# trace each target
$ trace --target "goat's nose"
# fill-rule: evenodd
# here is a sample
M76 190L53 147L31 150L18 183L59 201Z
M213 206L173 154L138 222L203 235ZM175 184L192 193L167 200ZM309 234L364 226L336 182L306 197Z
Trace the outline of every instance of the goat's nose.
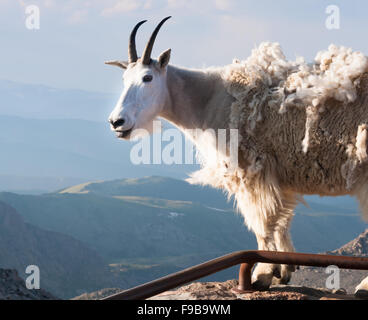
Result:
M114 121L110 119L109 121L114 128L115 129L119 127L124 125L125 121L124 119L119 119L115 121Z

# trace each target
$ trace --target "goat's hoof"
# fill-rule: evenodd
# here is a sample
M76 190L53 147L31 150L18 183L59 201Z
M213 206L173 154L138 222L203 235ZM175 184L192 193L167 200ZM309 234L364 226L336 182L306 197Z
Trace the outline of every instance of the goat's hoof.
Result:
M358 290L355 292L355 296L358 298L363 299L368 299L368 290Z
M288 284L290 281L292 277L292 273L296 271L297 267L293 265L281 265L281 278L280 283L283 284Z
M252 289L256 291L264 291L268 290L271 284L268 284L268 282L265 282L260 279L255 281L252 284Z
M280 268L274 268L273 271L273 276L279 279L281 279L281 275Z
M275 276L272 281L272 284L276 285L279 284L288 284L290 281L292 276L292 272L294 272L296 268L292 265L281 265L281 273L280 277L277 277Z
M252 276L252 286L254 290L263 291L268 289L272 283L272 279L276 276L279 276L281 279L280 265L259 263L254 270Z
M367 277L356 287L355 296L362 299L368 299L368 277Z

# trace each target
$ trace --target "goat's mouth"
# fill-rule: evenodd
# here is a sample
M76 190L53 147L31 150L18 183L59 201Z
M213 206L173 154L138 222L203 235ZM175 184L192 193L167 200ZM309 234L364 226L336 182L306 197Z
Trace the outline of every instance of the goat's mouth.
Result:
M133 130L133 128L132 128L128 130L115 130L116 136L119 138L123 139L127 139L131 134Z

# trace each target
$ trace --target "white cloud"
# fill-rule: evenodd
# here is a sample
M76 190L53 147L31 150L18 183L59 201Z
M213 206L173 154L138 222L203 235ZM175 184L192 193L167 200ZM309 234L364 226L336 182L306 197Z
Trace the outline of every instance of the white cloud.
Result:
M16 0L23 7L32 4L39 6L43 8L65 14L67 22L76 23L84 22L89 14L93 13L96 10L104 16L109 16L134 11L138 9L150 9L153 4L153 0L103 0L105 1L97 0L66 0L62 1L50 0ZM11 0L0 0L0 5L5 4L9 4Z
M153 0L103 0L105 1L97 0L66 0L62 1L50 0L16 0L23 7L24 7L30 4L34 4L51 11L61 13L67 22L72 24L86 22L88 15L89 15L97 12L103 16L108 17L114 15L135 11L139 9L151 9L153 6ZM0 5L5 4L9 4L11 0L0 0Z
M134 11L138 9L143 5L145 5L146 4L141 2L143 1L133 0L119 0L111 7L109 7L102 10L102 15L104 16L108 16L116 14L124 13Z
M183 8L187 8L195 10L196 9L209 9L214 8L221 11L226 11L232 9L233 5L233 0L200 0L202 1L194 0L167 0L167 4L169 8L175 8L173 9Z
M193 3L192 1L184 0L167 0L167 3L170 8L176 8L185 7L189 7L193 5Z
M10 0L0 0L0 5L1 7L5 7L9 5L11 2Z
M56 5L55 0L44 0L43 2L45 7L48 8L54 7Z
M140 10L154 10L158 8L178 11L174 14L180 14L180 10L184 9L203 13L213 9L221 11L227 11L232 8L233 0L153 0L66 0L61 1L53 0L19 0L12 2L15 0L0 0L0 5L6 6L15 3L19 4L24 7L28 5L33 4L41 7L41 8L49 11L61 13L64 19L69 23L78 23L85 22L88 16L97 12L105 17L110 17L116 15L123 14Z
M55 0L38 0L34 1L30 0L18 0L18 3L23 7L27 6L28 5L34 5L41 6L47 8L52 8L57 6L57 2L56 4ZM5 0L0 0L0 2L3 1Z
M147 0L144 5L143 8L144 9L151 9L153 6L153 0Z
M82 10L77 10L71 13L70 17L68 18L68 22L72 24L76 24L85 22L87 20L88 12L86 9L80 9Z
M215 7L220 10L225 11L230 10L232 7L232 0L215 0Z

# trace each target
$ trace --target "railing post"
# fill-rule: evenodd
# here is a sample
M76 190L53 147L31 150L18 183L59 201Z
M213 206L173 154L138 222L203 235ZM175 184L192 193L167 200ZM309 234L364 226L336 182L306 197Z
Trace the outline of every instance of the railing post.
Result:
M233 291L237 293L247 293L255 291L252 289L251 280L251 274L254 264L253 262L249 262L247 263L243 263L240 265L239 274L239 283L237 288L233 288Z

